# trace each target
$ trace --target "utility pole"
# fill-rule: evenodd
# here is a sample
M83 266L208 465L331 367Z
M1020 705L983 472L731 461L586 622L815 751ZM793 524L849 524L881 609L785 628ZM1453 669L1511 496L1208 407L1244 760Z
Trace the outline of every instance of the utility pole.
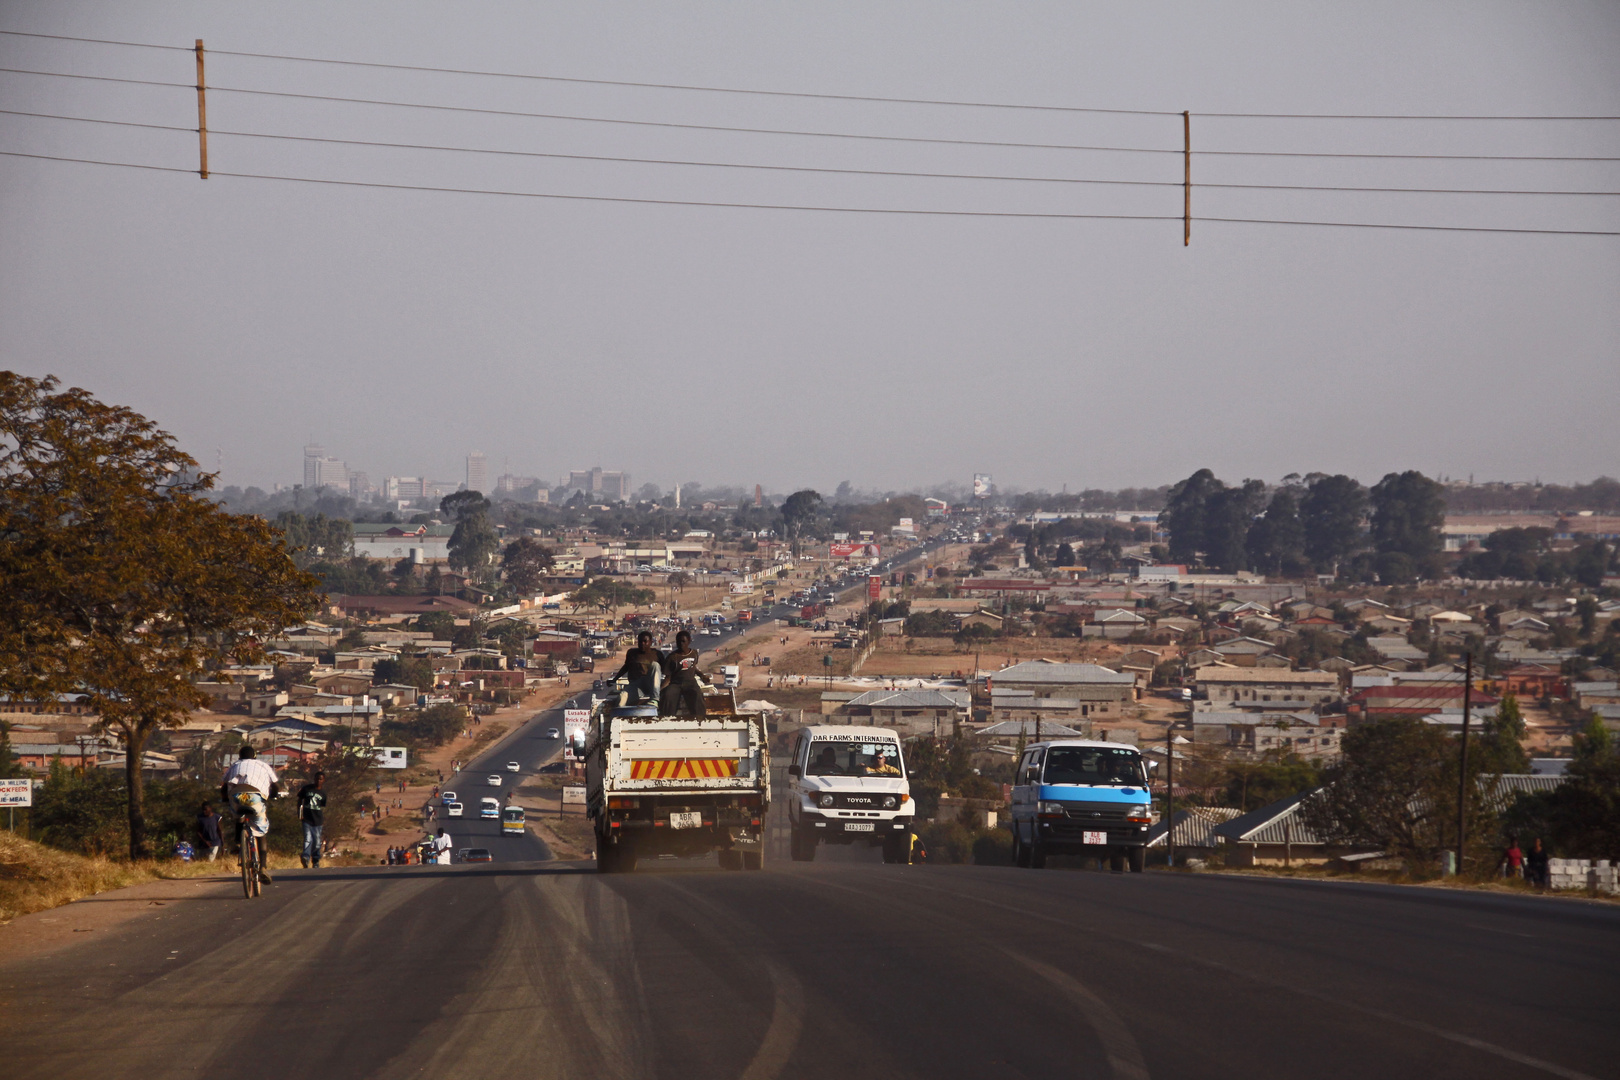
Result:
M1167 725L1166 742L1166 773L1167 779L1165 809L1167 860L1167 867L1174 867L1173 795L1174 766L1173 762L1174 748L1173 720Z
M205 82L205 52L203 39L195 39L196 70L196 85L198 105L199 161L199 177L205 179L209 177L207 150L207 138Z
M1472 673L1472 654L1470 650L1465 655L1465 680L1463 700L1463 716L1459 768L1459 799L1457 823L1457 844L1455 872L1459 875L1462 871L1466 834L1466 812L1468 788L1468 746L1471 705Z
M1191 196L1190 117L1190 111L1183 111L1184 127L1184 246L1190 245Z

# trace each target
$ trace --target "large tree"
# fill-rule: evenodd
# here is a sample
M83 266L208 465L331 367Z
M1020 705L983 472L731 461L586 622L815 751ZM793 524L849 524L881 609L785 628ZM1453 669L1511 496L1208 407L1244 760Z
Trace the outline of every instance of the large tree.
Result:
M540 588L544 578L556 564L553 551L532 537L521 537L506 546L501 555L502 573L507 583L518 594L536 593Z
M1320 571L1332 572L1338 563L1358 551L1362 547L1367 499L1366 488L1348 475L1314 476L1300 502L1300 517L1303 530L1305 554Z
M132 410L102 403L82 389L59 390L57 380L0 372L0 580L5 582L5 602L0 604L0 689L34 699L65 692L86 692L104 727L117 735L125 748L130 856L148 856L141 769L142 754L153 733L182 723L191 709L207 703L193 682L227 663L261 659L264 641L318 606L317 580L297 568L282 547L282 534L260 518L234 515L203 496L213 483L166 433Z
M1379 554L1404 556L1420 576L1436 576L1440 567L1440 555L1443 548L1442 528L1445 518L1445 489L1441 484L1414 470L1388 474L1369 492L1372 506L1371 531L1372 539Z
M1169 554L1173 561L1190 564L1196 561L1200 552L1206 550L1207 515L1209 499L1226 488L1208 468L1199 470L1172 488L1162 514L1162 521L1170 531Z
M803 489L788 496L781 508L781 512L788 536L794 543L796 552L798 539L807 524L813 521L823 501L819 493L810 489Z
M499 539L489 520L490 502L479 491L463 490L444 497L439 509L456 523L447 547L450 567L478 575L487 574L500 547Z
M1210 494L1205 505L1204 528L1205 562L1226 572L1234 572L1249 567L1246 544L1249 532L1264 504L1265 484L1257 480L1245 480L1241 486L1221 489Z
M1249 563L1254 569L1269 574L1298 574L1306 568L1304 557L1304 529L1299 516L1296 492L1289 488L1281 488L1273 494L1263 516L1254 520L1247 534L1246 543Z

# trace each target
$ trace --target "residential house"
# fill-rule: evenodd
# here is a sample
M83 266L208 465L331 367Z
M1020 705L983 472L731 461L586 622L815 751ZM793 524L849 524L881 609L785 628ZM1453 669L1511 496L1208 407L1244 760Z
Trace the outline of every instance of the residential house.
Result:
M1225 841L1215 833L1216 827L1240 816L1241 811L1235 808L1217 807L1195 807L1175 812L1173 820L1174 849L1180 854L1206 857ZM1170 835L1171 824L1162 820L1150 829L1147 848L1164 847Z
M1326 862L1330 857L1326 843L1305 824L1299 812L1301 805L1314 791L1299 793L1216 825L1212 831L1227 844L1227 864L1235 866L1286 865L1294 863L1318 864Z
M1199 695L1213 708L1223 704L1234 708L1311 709L1332 701L1339 696L1339 677L1330 671L1296 671L1270 668L1210 667L1199 668L1195 675Z
M994 697L997 691L1005 692L1008 704L998 707L996 719L1013 719L1012 714L1001 715L1001 711L1017 709L1042 709L1044 702L1051 702L1050 708L1060 708L1057 702L1072 703L1080 716L1118 716L1137 699L1137 681L1135 676L1097 665L1080 663L1060 663L1044 659L1016 664L993 673L986 679ZM1012 692L1022 692L1030 699L1028 704L1014 703Z
M1355 691L1348 702L1349 717L1352 724L1380 719L1399 717L1420 718L1452 708L1460 709L1464 691L1461 683L1410 683L1382 686L1369 686ZM1479 709L1494 709L1500 699L1477 690L1472 693L1472 707Z
M968 717L969 695L967 691L909 690L876 690L856 695L836 705L833 715L855 718L862 717L870 726L892 728L906 735L936 735L949 734L957 722Z

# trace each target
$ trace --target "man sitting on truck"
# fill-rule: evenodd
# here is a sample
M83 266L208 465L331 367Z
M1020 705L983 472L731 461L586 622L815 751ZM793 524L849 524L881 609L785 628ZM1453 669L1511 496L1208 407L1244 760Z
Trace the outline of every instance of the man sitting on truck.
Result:
M663 715L677 715L683 709L694 717L704 717L706 713L701 681L702 675L698 668L699 652L691 647L691 633L685 629L676 634L676 648L664 657L665 683L660 711Z
M663 669L664 656L653 644L653 635L646 630L638 634L636 647L627 651L623 666L609 678L611 682L623 677L628 677L628 685L620 700L620 707L659 701L659 679Z

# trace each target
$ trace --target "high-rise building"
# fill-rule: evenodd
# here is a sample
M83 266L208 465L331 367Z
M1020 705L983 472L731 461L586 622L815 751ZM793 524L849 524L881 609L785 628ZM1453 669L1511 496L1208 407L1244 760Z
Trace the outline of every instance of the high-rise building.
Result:
M422 477L405 477L391 476L386 479L384 485L384 495L387 500L402 500L417 499L423 497L426 480Z
M368 474L362 471L351 471L348 478L349 494L356 499L363 499L374 493L375 489L369 480Z
M606 471L599 467L595 467L588 470L572 470L565 487L583 492L589 495L598 495L607 500L614 501L627 501L630 496L630 474L620 471Z
M346 490L349 486L349 472L344 461L325 456L325 447L318 444L309 444L304 447L304 489L314 490L324 487L340 487Z
M489 484L487 457L482 451L474 451L466 456L466 476L465 485L467 490L488 494L490 489Z

